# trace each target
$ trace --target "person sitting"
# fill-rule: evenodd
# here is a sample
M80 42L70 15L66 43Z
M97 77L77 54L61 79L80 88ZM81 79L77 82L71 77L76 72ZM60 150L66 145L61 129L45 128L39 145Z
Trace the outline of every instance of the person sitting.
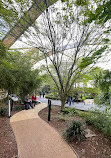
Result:
M37 95L36 97L35 92L32 97L32 104L35 106L37 102Z
M24 101L25 107L26 110L30 109L31 106L33 108L31 100L29 97L29 95L28 93L25 97Z

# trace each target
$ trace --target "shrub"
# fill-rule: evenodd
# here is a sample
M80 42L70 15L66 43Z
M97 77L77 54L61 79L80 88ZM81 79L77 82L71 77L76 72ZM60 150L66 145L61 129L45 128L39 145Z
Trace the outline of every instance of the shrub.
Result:
M68 142L73 142L71 141L77 140L81 141L82 139L87 138L85 136L85 132L82 126L81 122L77 121L72 121L67 128L63 135Z
M7 112L7 109L5 107L1 107L0 110L0 114L1 116L5 116Z
M104 104L105 105L109 105L110 103L109 95L106 93L102 93L98 94L94 99L94 102L99 105Z
M64 108L62 111L63 114L71 114L72 115L77 113L76 109L74 108Z
M86 117L85 118L86 122L88 125L92 125L97 129L106 135L110 137L111 137L111 121L104 113L98 112L100 113L93 113L90 115Z

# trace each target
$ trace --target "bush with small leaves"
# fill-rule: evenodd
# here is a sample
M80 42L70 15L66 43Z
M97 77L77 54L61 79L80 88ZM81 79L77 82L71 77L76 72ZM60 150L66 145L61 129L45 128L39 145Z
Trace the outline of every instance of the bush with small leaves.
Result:
M72 121L68 126L66 130L63 134L64 138L69 142L71 142L75 140L79 140L80 141L86 138L85 136L85 132L82 126L81 122L77 121Z

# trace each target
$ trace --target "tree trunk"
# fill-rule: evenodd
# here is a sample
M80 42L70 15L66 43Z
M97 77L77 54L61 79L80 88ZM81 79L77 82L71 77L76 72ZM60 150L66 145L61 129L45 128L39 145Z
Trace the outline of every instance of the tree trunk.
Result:
M61 97L61 111L64 109L65 105L66 98L63 94Z

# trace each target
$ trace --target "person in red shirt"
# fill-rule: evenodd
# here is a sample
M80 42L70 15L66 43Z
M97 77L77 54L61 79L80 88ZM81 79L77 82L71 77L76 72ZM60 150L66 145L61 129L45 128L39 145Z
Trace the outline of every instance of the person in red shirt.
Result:
M37 101L37 95L36 97L35 92L32 97L32 102L34 106L36 105Z

